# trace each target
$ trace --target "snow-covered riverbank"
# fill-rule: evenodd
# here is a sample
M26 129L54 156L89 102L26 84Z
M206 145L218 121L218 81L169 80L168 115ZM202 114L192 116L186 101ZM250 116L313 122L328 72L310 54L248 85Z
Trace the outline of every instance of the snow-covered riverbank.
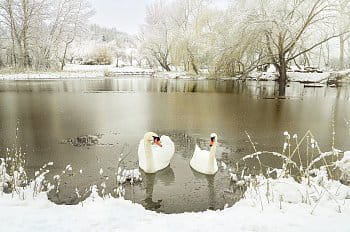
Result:
M208 74L195 76L189 74L185 72L176 72L178 71L168 72L158 71L151 69L147 68L135 67L116 67L112 65L66 65L63 71L51 72L36 72L16 73L12 73L0 74L0 80L48 80L71 79L98 79L118 77L147 77L167 79L188 79L201 80L208 79Z
M135 67L124 67L118 68L111 65L67 65L63 71L51 72L36 72L16 73L12 73L0 74L0 80L41 80L70 79L97 79L109 77L120 76L150 76L154 74L154 70L150 69Z
M132 77L147 77L169 79L205 80L209 78L209 74L205 73L202 75L192 75L188 73L178 71L166 72L153 70L153 69L137 67L116 67L112 65L76 65L70 64L65 66L64 71L50 72L35 72L13 73L8 73L0 74L0 80L48 80L71 79L99 79L115 77L123 77L127 76ZM345 70L343 71L339 71L319 73L288 72L289 81L293 82L312 83L326 83L329 79L333 79L337 82L350 82L350 70ZM277 81L278 79L277 73L261 72L252 72L247 79L263 81ZM217 77L221 80L236 80L241 79L238 77Z
M329 152L321 152L317 142L311 132L307 132L300 141L296 134L292 137L298 141L298 148L306 138L310 150L318 151L319 155L312 155L312 160L305 166L290 159L295 153L291 153L291 135L284 131L285 141L282 154L275 152L263 152L257 151L242 158L243 162L250 162L263 156L271 155L284 161L281 168L267 169L265 175L255 175L233 168L226 168L230 177L231 183L234 188L243 188L244 196L234 205L221 211L209 211L196 213L162 214L146 210L140 205L121 199L111 197L105 190L106 186L104 182L85 191L87 199L75 206L63 205L56 205L48 200L47 193L42 191L51 191L59 195L61 178L57 175L53 177L53 182L46 179L46 175L54 164L52 161L46 164L35 173L34 181L29 181L21 164L25 162L20 155L15 158L0 159L0 231L149 231L239 231L269 232L274 231L292 232L296 231L315 232L329 231L346 232L350 231L350 227L348 222L350 214L350 186L343 184L350 181L350 151L345 152L335 149ZM291 168L296 168L300 173L297 180L289 174ZM73 167L68 164L62 175L73 172ZM341 173L341 178L334 178L333 172L336 168ZM123 192L122 182L115 190L117 194ZM76 193L78 198L83 199L80 192L77 186ZM118 168L117 179L122 170ZM5 194L9 189L13 194ZM332 156L331 162L325 161ZM315 167L318 162L323 166ZM306 158L310 155L307 149ZM8 186L14 186L11 191ZM227 195L232 190L227 189ZM344 180L342 184L338 179ZM104 172L101 168L100 175Z
M311 215L312 206L305 204L282 203L282 210L279 203L268 203L263 199L264 209L262 210L259 202L250 198L243 199L231 208L220 211L210 211L199 213L187 213L170 215L160 214L146 210L140 205L119 199L113 199L103 200L99 198L94 201L90 198L84 202L84 206L59 206L48 201L45 194L41 194L34 199L30 197L24 201L11 198L11 195L0 196L0 231L152 231L237 231L261 231L265 232L272 231L282 231L287 232L302 231L313 232L330 231L345 232L350 230L348 220L350 213L350 199L341 201L342 213L337 212L337 208L333 202L329 201L322 202Z

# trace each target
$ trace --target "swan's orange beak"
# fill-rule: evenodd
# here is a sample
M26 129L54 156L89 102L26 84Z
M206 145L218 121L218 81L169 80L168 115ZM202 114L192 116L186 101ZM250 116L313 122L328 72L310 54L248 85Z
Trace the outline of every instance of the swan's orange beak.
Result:
M212 147L213 146L215 142L215 138L211 138L210 141L210 142L209 146Z
M160 138L158 137L156 138L154 138L154 143L160 147L162 147L162 145L160 141Z

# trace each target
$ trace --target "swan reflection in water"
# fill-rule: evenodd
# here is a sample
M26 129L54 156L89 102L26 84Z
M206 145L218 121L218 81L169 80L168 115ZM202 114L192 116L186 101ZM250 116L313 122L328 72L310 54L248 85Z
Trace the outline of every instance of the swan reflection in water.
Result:
M208 209L211 210L215 210L216 203L215 202L215 189L214 191L215 185L215 175L205 175L198 172L192 168L191 169L193 174L196 179L201 181L202 182L206 181L208 194Z
M175 182L175 175L173 170L169 165L167 168L154 174L147 174L143 172L142 173L144 182L145 194L145 199L142 200L142 204L146 209L150 210L157 211L161 208L162 204L162 199L157 200L153 200L154 186L160 181L163 185L168 186Z

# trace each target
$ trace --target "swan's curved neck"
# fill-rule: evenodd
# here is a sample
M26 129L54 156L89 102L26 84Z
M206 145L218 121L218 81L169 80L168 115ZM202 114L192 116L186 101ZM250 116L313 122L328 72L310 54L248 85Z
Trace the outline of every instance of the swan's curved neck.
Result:
M214 169L215 162L216 158L216 142L211 146L210 150L209 159L209 164L208 162L209 168L210 169Z
M152 150L151 143L145 139L144 142L144 146L145 154L147 169L151 170L152 169L154 168L153 161L153 154Z

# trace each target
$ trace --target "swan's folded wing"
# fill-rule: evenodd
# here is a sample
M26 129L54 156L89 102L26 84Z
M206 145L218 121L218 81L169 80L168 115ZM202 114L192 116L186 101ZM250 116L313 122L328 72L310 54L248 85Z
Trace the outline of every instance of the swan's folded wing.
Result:
M198 145L196 143L195 148L195 150L192 157L190 161L190 165L194 168L196 169L198 165L198 162L200 162L200 155L202 151Z
M175 150L175 146L174 144L168 136L163 136L162 135L161 140L162 147L155 145L152 146L152 151L154 155L155 160L156 159L160 169L162 169L168 166L170 161L174 154Z
M195 169L197 171L203 173L206 171L208 164L209 151L203 150L197 145L196 145L194 153L192 158L190 162L191 167Z
M197 154L201 152L202 151L198 145L196 143L195 148L194 154Z
M170 137L162 135L160 139L164 149L164 153L172 154L170 155L172 156L170 157L171 159L175 151L175 146L173 142L170 138Z

